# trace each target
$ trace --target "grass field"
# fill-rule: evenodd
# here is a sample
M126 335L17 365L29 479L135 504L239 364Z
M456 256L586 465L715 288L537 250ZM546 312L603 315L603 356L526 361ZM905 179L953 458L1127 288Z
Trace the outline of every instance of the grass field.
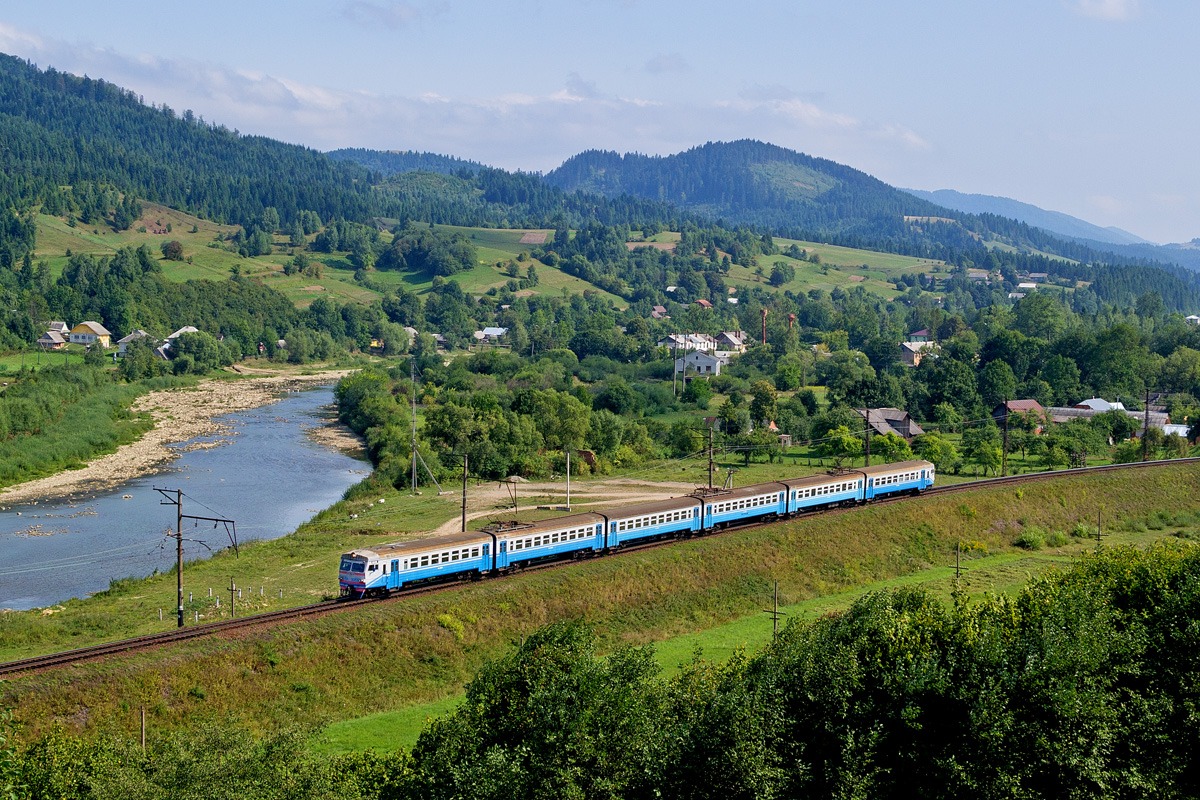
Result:
M157 255L163 242L179 240L184 248L185 261L162 261L164 273L169 280L224 280L234 268L278 290L302 308L323 295L343 303L371 303L380 295L355 281L355 270L342 254L308 254L325 267L321 276L283 275L283 265L291 256L286 237L276 236L276 252L255 258L242 258L223 240L238 228L203 220L153 203L144 203L144 214L129 230L118 233L107 226L69 226L64 219L42 215L37 216L37 260L45 260L56 277L67 263L67 252L110 255L121 247L146 245ZM732 287L767 286L771 265L779 259L795 266L796 278L778 289L802 293L814 289L848 289L858 286L888 299L898 295L893 283L898 276L910 272L941 273L947 269L939 262L809 242L778 239L780 247L796 244L819 255L821 264L795 260L781 255L761 258L764 276L758 277L752 269L734 265L725 280ZM506 265L515 261L522 275L529 264L535 265L541 282L527 293L556 296L593 291L620 308L628 306L626 300L541 262L515 260L537 246L520 242L527 233L554 233L543 229L499 229L438 226L467 236L477 248L478 265L452 277L468 292L478 294L507 285ZM428 292L434 276L426 274L371 271L370 281L390 291L402 286L419 293ZM662 243L678 242L679 234L663 231L647 241Z
M219 717L260 730L290 722L309 724L339 722L340 748L408 741L426 716L451 704L482 662L505 651L511 642L553 619L581 619L594 626L606 648L663 642L659 658L672 669L699 645L710 658L723 658L737 646L757 647L769 636L772 587L778 580L782 610L799 619L844 605L855 594L898 580L920 581L944 593L959 542L975 560L967 562L969 591L1011 591L1034 573L1092 549L1094 542L1062 535L1103 507L1107 545L1148 543L1165 535L1195 539L1200 522L1200 476L1193 465L1179 464L1138 472L1134 481L1120 474L1070 475L1019 487L982 487L967 493L827 514L680 543L651 551L587 561L563 569L525 574L266 630L227 640L211 640L74 667L67 682L57 673L22 677L0 684L0 703L13 707L31 736L57 721L73 729L136 731L137 706L145 703L150 723L160 729L185 726L198 717ZM337 505L297 535L242 551L241 565L224 555L188 570L189 586L226 585L232 573L240 585L266 583L268 597L281 585L306 585L312 594L332 591L338 550L348 543L369 544L395 533L382 519L453 518L455 498L423 495L406 508L377 513L369 509L404 505L398 495L366 496ZM34 649L71 631L82 645L107 624L104 608L138 609L157 624L157 604L172 595L173 575L116 586L108 595L50 615L0 615L0 641ZM1032 554L1013 546L1018 537L1035 529L1050 533L1055 546ZM371 716L364 734L348 720Z
M854 601L870 593L905 587L920 587L948 601L956 585L972 593L1013 594L1029 582L1030 578L1047 570L1068 566L1091 546L1087 542L1075 541L1070 547L1042 553L1015 552L967 557L963 574L957 579L955 565L938 565L901 576L871 582L845 591L779 606L779 628L794 621L800 625L848 608ZM453 711L465 697L458 693L431 702L332 723L325 728L318 749L329 753L373 750L384 752L411 748L429 721ZM671 675L698 656L709 662L724 662L738 653L754 653L769 643L773 634L773 607L768 600L762 612L694 633L685 634L653 643L654 655L663 675ZM1117 541L1146 544L1160 535L1120 533Z

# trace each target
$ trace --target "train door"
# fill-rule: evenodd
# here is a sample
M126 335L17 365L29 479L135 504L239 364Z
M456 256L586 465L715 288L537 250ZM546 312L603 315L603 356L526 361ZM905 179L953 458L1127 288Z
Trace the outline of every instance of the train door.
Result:
M387 585L390 588L398 588L401 582L398 576L400 565L399 559L395 559L391 561L391 574Z

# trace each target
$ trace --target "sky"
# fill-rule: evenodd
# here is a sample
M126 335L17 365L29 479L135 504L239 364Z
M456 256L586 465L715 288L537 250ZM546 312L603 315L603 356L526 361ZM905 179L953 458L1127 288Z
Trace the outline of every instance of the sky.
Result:
M146 103L185 110L226 127L325 150L347 147L435 152L512 170L547 172L578 152L595 149L667 155L709 142L753 138L853 166L895 186L1006 196L1164 243L1200 238L1200 160L1195 145L1200 128L1199 3L1194 0L742 0L738 3L701 0L207 0L203 3L49 0L5 0L0 7L0 51L64 71L105 79L140 94Z

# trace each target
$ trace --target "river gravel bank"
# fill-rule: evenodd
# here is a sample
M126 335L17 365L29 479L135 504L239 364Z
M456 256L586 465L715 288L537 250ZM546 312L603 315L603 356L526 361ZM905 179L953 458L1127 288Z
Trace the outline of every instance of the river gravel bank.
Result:
M221 436L231 432L216 417L266 405L277 400L282 393L305 390L319 385L333 383L348 374L350 369L309 374L269 374L251 373L250 377L228 380L207 380L192 388L155 391L140 397L132 406L133 413L149 413L155 425L137 441L123 446L113 453L98 457L84 467L8 487L0 491L0 506L29 504L46 500L78 497L113 487L134 477L153 473L178 456L168 445L203 437ZM217 446L220 442L215 440L207 446Z

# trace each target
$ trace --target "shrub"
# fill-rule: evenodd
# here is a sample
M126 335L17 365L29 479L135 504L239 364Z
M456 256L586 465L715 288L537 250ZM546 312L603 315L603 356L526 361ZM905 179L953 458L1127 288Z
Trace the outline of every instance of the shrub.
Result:
M1041 550L1046 544L1046 536L1044 531L1035 526L1030 526L1023 531L1014 541L1014 545L1027 550Z

